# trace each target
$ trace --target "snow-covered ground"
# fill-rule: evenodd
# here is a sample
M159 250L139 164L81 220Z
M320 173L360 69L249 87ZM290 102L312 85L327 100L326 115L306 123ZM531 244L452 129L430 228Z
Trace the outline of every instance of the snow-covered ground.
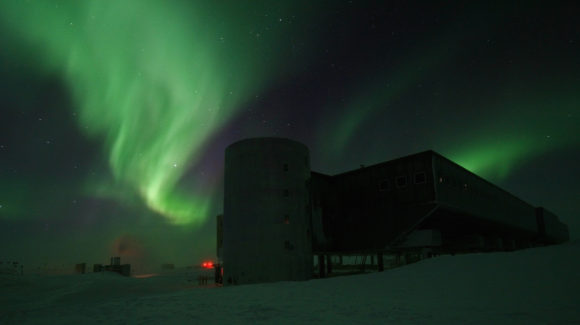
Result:
M155 277L138 279L109 274L95 274L52 276L28 275L0 275L0 324L305 324L580 324L580 242L576 241L565 245L530 249L514 252L448 256L442 256L380 273L340 277L302 282L287 282L219 288L213 287L200 288L193 272L171 272Z

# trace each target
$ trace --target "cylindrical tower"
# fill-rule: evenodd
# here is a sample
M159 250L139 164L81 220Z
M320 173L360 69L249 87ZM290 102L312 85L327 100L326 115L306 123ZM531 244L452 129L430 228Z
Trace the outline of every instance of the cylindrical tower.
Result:
M225 159L225 181L223 231L224 284L237 284L310 279L312 274L311 212L309 205L309 185L310 173L308 148L302 144L285 138L253 138L237 142L226 148Z

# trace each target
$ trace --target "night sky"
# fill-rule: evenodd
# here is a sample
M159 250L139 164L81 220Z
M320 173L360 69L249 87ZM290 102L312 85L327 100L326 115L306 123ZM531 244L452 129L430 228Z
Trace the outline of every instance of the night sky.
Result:
M278 136L299 140L310 147L312 170L334 174L429 149L433 149L532 204L546 206L570 226L571 237L576 239L580 230L580 14L573 1L568 5L545 1L499 2L317 1L143 1L139 0L49 1L6 0L0 6L0 260L17 260L27 265L67 265L78 262L103 263L112 255L120 255L138 269L162 263L190 265L215 256L215 215L222 212L224 148L243 137Z

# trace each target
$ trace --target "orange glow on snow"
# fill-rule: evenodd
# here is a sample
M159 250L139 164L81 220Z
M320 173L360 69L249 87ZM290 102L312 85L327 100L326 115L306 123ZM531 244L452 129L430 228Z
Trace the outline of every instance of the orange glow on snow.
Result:
M150 274L144 274L136 275L132 276L135 278L140 278L138 279L145 278L149 278L154 277L160 275L156 273L152 273Z

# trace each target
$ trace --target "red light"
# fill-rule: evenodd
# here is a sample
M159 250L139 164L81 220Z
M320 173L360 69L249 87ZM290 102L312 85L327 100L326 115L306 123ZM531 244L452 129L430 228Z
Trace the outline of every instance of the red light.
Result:
M209 261L211 262L203 262L202 265L203 268L214 268L214 266L213 262Z

